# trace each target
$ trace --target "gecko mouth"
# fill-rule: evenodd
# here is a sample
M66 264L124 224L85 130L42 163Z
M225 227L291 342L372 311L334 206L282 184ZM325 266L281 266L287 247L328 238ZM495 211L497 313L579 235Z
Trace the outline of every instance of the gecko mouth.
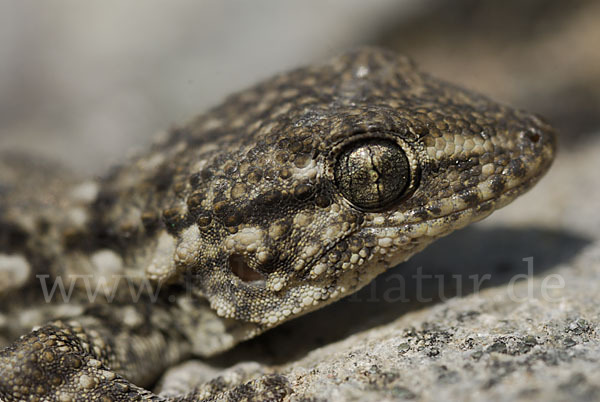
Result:
M411 224L431 221L465 213L472 211L490 212L503 206L518 196L524 193L538 181L539 177L532 177L531 179L520 183L506 189L498 194L482 198L475 206L466 206L446 214L429 218L419 222L406 222ZM494 207L490 204L493 202L497 202L500 204Z
M432 215L425 217L413 213L417 210L410 210L405 213L399 221L392 215L389 222L392 224L386 226L390 228L396 227L398 228L412 225L416 226L428 223L437 222L446 219L457 219L470 213L480 214L480 217L471 216L474 219L479 220L484 218L494 211L506 205L520 195L524 193L539 181L550 166L551 159L547 161L543 161L537 169L532 169L527 178L509 187L498 193L485 196L477 195L478 199L475 205L466 205L439 215ZM452 204L453 200L458 195L454 195L444 199L439 199L444 203ZM370 224L365 226L367 228L374 228L383 227L380 225Z
M450 219L457 221L457 227L453 227L452 231L462 226L458 223L462 217L472 213L470 221L465 224L473 221L483 219L494 211L508 204L517 197L522 194L535 185L548 169L550 165L549 161L545 163L542 163L538 169L533 168L528 178L519 182L497 194L492 194L482 198L473 206L468 205L441 215L424 218L415 216L415 215L407 217L407 219L388 226L390 227L416 226L440 221ZM445 200L451 202L453 196ZM378 227L372 224L371 228Z

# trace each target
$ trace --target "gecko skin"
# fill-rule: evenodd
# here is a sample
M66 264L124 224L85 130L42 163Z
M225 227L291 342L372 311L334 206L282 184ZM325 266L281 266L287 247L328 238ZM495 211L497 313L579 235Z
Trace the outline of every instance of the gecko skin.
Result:
M551 165L555 149L555 131L539 117L495 103L487 98L422 73L407 58L382 50L367 48L352 51L321 64L281 74L226 99L224 103L163 136L148 151L99 179L73 184L40 167L27 174L18 161L2 160L0 178L0 343L0 400L164 400L141 387L152 385L165 369L191 356L212 356L283 322L322 307L365 286L378 274L409 258L436 239L490 214L533 186ZM270 374L232 389L192 390L179 400L224 399L279 400L291 391L284 377ZM58 279L70 293L66 304L58 289L48 301L43 295ZM94 299L88 291L100 288Z

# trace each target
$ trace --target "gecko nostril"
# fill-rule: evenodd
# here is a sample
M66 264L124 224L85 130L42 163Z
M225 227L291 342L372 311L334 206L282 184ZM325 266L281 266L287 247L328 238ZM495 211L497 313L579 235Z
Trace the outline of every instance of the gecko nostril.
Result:
M541 134L535 131L531 130L528 130L523 133L523 137L527 139L531 142L535 144L537 144L541 139Z
M259 272L251 268L247 263L242 255L238 254L232 254L229 258L229 265L231 272L239 278L244 282L264 281L265 277Z

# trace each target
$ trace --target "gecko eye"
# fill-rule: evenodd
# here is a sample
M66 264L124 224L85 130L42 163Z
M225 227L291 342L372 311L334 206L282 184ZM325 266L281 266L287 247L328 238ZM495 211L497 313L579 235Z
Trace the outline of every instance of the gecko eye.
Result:
M382 139L372 139L351 144L342 150L335 164L334 170L335 182L344 197L358 208L369 210L374 210L384 208L404 194L409 186L410 182L410 165L406 154L398 144L390 140Z

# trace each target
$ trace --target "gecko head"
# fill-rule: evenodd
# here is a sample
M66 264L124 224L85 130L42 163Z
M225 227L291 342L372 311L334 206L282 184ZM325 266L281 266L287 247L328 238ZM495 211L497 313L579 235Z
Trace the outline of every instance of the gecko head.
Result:
M483 218L531 187L550 166L555 148L554 131L538 117L494 103L486 98L435 79L419 71L407 59L385 51L362 49L336 58L321 67L301 69L280 76L234 96L207 117L201 117L191 126L212 141L208 147L203 141L185 146L197 148L187 164L190 168L180 191L184 204L175 215L182 223L171 232L178 239L175 253L178 270L191 274L193 286L222 317L253 323L264 329L315 309L351 293L370 282L378 274L415 254L436 238ZM240 111L233 120L224 119L234 110Z

